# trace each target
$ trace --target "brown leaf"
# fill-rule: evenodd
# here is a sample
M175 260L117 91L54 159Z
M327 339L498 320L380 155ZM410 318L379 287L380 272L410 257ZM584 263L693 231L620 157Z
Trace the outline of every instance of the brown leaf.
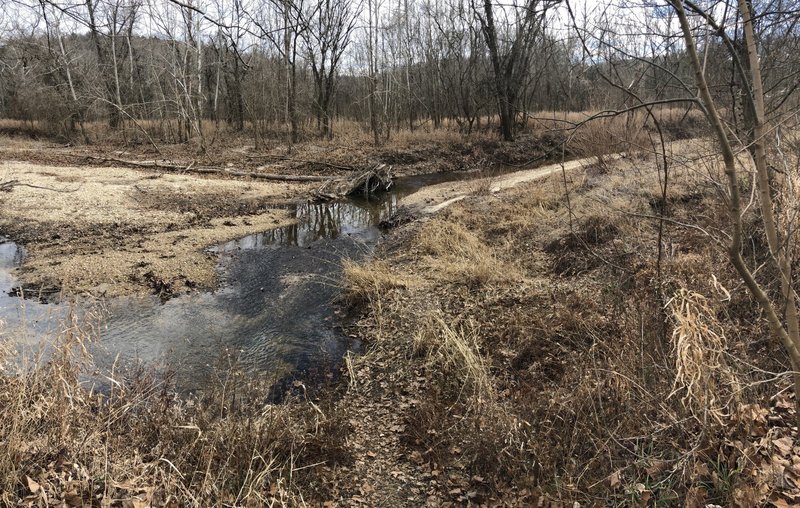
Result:
M621 483L621 471L614 471L608 478L609 486L613 489L618 487Z
M694 486L689 489L686 495L684 502L684 508L701 508L706 506L707 491L703 488Z
M652 492L649 490L645 490L640 493L639 502L639 506L642 507L646 507L648 504L652 496Z
M413 462L414 462L418 464L423 464L424 460L421 453L418 451L414 451L410 454L409 459Z
M653 460L650 465L650 466L645 469L647 473L652 479L658 474L662 472L666 469L668 463L666 461L658 460Z
M41 488L40 484L35 481L28 476L26 476L27 486L31 493L36 494L41 490Z
M787 455L792 451L793 445L793 441L789 436L774 440L773 439L773 444L782 454Z
M787 409L791 409L794 407L794 403L787 397L786 396L782 396L777 398L775 405L776 408Z
M83 498L77 492L73 490L74 491L67 492L64 497L64 501L68 506L73 507L83 506L84 502Z

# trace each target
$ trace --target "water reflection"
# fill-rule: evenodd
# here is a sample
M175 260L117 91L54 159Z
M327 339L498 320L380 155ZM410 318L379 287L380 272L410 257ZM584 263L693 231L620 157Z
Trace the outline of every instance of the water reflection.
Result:
M392 215L397 206L400 194L396 192L378 200L354 199L338 202L300 204L294 209L297 223L222 244L210 249L220 255L221 288L217 292L189 294L162 304L155 298L118 299L109 303L111 315L103 337L108 363L115 354L148 360L163 357L170 357L170 366L177 370L179 388L186 390L202 389L215 375L214 362L223 355L229 355L249 372L279 378L292 373L317 377L330 376L347 350L358 346L336 329L332 302L336 295L342 259L357 259L370 252L382 234L376 224Z
M381 234L377 225L392 215L402 197L426 185L453 180L464 175L442 174L398 180L392 192L377 199L350 199L338 202L300 204L293 208L298 223L218 245L210 250L220 255L220 290L184 295L163 303L156 297L110 299L106 304L109 315L94 353L100 368L108 368L120 360L164 361L175 371L179 390L190 391L205 388L221 375L214 365L236 361L254 375L278 378L294 372L325 375L333 371L347 350L358 346L336 329L333 306L342 259L358 259L371 251ZM44 305L10 297L5 293L14 283L10 270L24 259L24 251L11 242L0 243L0 318L14 325L22 321L14 309L27 305L29 321L33 306L34 326L24 323L26 337L41 338L63 317L65 305Z
M272 247L307 247L322 239L335 239L343 235L349 236L367 243L374 243L378 238L380 233L376 226L383 220L391 216L398 206L399 196L395 193L381 200L352 199L347 201L320 203L309 203L297 205L294 212L297 223L228 242L211 249L216 252L232 252L237 250L260 249Z
M26 255L24 248L0 236L0 340L14 339L17 346L28 347L37 344L39 337L49 334L57 329L60 321L67 313L64 309L40 303L36 300L19 298L13 295L12 291L16 284L16 279L12 276L13 269L21 265Z

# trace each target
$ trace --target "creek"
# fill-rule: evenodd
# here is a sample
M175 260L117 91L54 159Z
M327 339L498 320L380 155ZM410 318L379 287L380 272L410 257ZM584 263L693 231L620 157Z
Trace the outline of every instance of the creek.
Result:
M99 338L91 347L96 365L104 370L131 362L162 363L174 373L178 390L185 393L200 390L217 381L235 364L248 374L268 375L277 381L300 377L323 381L335 377L345 352L361 348L358 340L342 332L335 304L343 259L357 260L370 255L382 235L379 224L393 215L401 198L425 186L480 176L476 174L442 173L396 179L390 192L369 199L353 198L335 202L299 204L292 207L297 223L253 235L209 248L218 256L219 287L213 291L188 293L162 302L157 296L108 298L101 303L104 308ZM45 337L53 338L68 316L70 306L65 303L41 303L36 300L11 296L16 283L12 270L24 262L25 249L0 236L0 333L14 338L23 350L40 348ZM81 313L81 301L70 308Z

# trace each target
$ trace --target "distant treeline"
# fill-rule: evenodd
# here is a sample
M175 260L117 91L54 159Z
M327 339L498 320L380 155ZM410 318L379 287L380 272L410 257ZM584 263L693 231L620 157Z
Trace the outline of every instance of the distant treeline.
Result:
M466 134L481 126L481 119L494 117L502 135L511 140L519 126L528 124L530 112L624 109L645 101L668 101L691 97L692 74L667 26L661 39L656 39L642 26L641 33L621 32L605 11L603 26L586 15L579 21L558 10L557 1L521 0L501 5L454 0L402 0L396 3L350 0L305 3L300 0L226 0L211 7L169 1L156 6L137 0L75 0L66 3L44 2L28 9L17 6L16 25L0 41L0 117L37 122L56 134L80 139L85 121L105 121L112 130L123 125L144 130L161 121L176 126L167 135L177 142L197 137L204 144L202 122L214 121L236 130L252 129L257 139L283 135L296 141L302 132L333 137L333 120L355 121L374 134L376 143L403 128L454 126ZM775 108L791 104L800 66L793 29L782 32L771 27L763 45L778 48L764 57L768 97L775 97ZM741 109L742 88L721 40L708 39L704 48L708 76L718 100L731 113ZM593 30L591 48L587 44L589 27Z

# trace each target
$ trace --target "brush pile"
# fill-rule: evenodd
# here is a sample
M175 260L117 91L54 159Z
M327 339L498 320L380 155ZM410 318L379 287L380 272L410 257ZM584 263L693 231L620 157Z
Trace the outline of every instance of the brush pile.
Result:
M368 197L388 191L392 185L391 166L384 164L378 164L368 169L354 172L347 176L328 179L318 188L311 193L318 200L331 200L340 199L346 196L357 196Z

